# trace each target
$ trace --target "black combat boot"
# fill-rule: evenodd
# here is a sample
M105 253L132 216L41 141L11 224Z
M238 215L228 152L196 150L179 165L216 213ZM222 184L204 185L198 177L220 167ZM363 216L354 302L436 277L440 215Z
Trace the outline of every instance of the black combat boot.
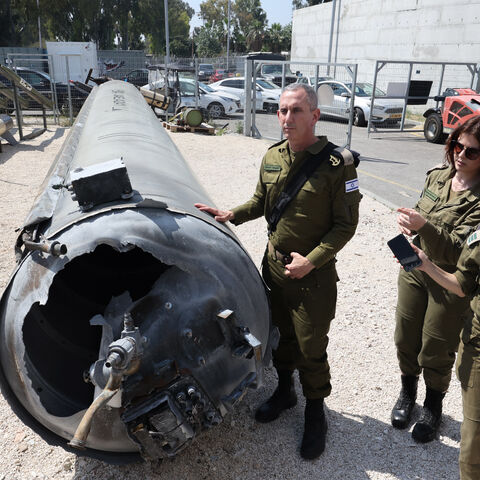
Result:
M327 431L327 424L324 412L323 404L324 404L323 398L318 399L308 399L306 400L304 433L300 452L302 457L305 459L312 460L320 456L323 452L325 448L326 435Z
M426 387L426 396L420 418L413 428L412 435L413 439L421 443L426 443L432 441L436 436L437 431L441 421L442 411L442 403L445 393L444 393Z
M277 419L282 411L293 407L297 404L297 400L291 371L278 371L278 385L272 396L258 408L255 414L255 418L258 422L267 423Z
M399 397L391 413L391 420L392 426L399 429L403 429L407 427L410 419L411 413L415 404L417 393L418 377L414 376L409 376L401 375L402 388Z

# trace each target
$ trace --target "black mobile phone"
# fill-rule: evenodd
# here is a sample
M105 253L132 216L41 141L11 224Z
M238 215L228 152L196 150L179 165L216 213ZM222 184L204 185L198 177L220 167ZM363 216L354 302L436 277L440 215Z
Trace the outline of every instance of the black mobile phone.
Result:
M417 254L413 249L408 241L403 234L399 234L399 235L388 241L387 244L404 269L404 270L408 272L421 265L422 261Z

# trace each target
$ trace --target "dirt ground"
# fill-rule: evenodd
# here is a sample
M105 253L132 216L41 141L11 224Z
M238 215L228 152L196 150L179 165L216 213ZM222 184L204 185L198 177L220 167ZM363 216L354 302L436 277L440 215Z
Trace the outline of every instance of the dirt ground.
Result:
M269 396L274 387L274 373L268 369L265 388L249 393L239 408L220 425L196 439L191 446L172 461L115 466L65 452L61 447L52 447L19 421L4 399L0 397L0 449L0 480L51 479L116 479L245 479L414 480L453 480L458 478L458 460L461 414L460 386L454 378L444 403L444 417L438 440L426 445L416 444L410 436L411 428L402 432L390 426L390 412L398 394L400 382L393 341L397 267L386 245L386 241L397 234L394 211L364 195L361 205L361 217L356 235L338 256L339 286L337 314L330 332L329 357L332 373L333 393L326 401L329 428L326 451L317 461L303 462L298 453L303 427L303 401L274 423L265 425L254 423L253 414L256 407ZM13 248L16 237L15 229L20 227L51 164L68 133L68 129L52 127L39 137L13 147L5 145L0 157L0 228L0 287L4 289L15 266ZM201 182L219 206L232 207L248 199L255 188L261 158L270 142L235 135L211 136L187 133L169 134ZM234 229L258 266L265 246L266 230L264 220L256 220ZM419 404L423 401L424 387L419 392ZM417 404L414 419L419 415L420 408Z

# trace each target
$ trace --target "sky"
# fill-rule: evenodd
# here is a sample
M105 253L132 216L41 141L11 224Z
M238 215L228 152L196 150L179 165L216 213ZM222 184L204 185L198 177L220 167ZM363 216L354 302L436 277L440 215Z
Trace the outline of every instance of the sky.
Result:
M268 25L270 26L274 23L279 23L283 26L289 24L292 20L292 0L261 0L261 6L267 14ZM192 29L197 26L202 26L202 21L197 15L200 11L200 4L203 0L184 0L196 11L190 23Z

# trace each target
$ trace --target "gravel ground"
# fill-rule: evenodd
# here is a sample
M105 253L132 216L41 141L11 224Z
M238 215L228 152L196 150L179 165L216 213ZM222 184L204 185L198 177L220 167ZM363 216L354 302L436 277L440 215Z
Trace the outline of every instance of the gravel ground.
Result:
M275 385L275 373L269 368L266 373L266 384L261 390L249 392L239 408L220 425L196 439L191 446L172 461L114 466L68 453L58 447L51 447L19 421L0 396L0 449L0 480L51 479L100 479L104 480L151 479L330 479L352 480L371 479L428 480L457 480L461 411L460 384L454 379L444 402L444 418L438 440L426 445L415 444L409 431L397 431L390 426L389 415L399 389L399 378L393 341L397 267L385 242L397 233L394 211L364 195L361 205L361 218L356 235L338 255L339 288L337 314L330 331L329 357L332 371L333 394L325 401L329 427L326 450L318 460L308 462L301 459L298 452L303 430L303 397L296 407L271 424L257 424L253 418L254 409L269 396ZM221 136L205 136L187 133L173 133L172 138L216 204L222 207L233 207L249 198L255 187L261 158L270 143L233 134ZM68 130L53 127L39 137L14 147L6 146L0 156L0 225L1 229L0 288L4 288L14 267L13 247L16 236L14 229L22 224L38 189ZM266 230L264 221L260 219L234 229L258 266L265 246ZM423 401L424 388L420 388L419 401ZM413 418L419 416L420 408L417 404ZM296 378L297 392L302 391Z

